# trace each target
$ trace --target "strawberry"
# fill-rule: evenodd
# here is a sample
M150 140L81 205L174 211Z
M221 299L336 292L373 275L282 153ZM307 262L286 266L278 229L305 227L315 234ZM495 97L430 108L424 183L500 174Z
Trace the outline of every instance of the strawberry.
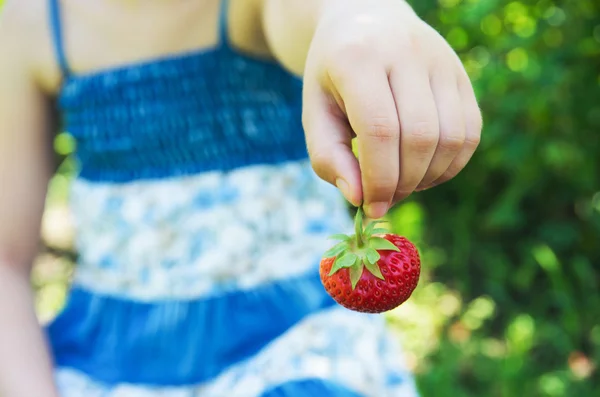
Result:
M338 234L330 237L341 241L326 252L320 264L320 275L321 281L327 292L337 303L351 310L369 313L380 313L396 308L407 300L417 286L420 274L420 256L414 244L404 237L389 233L385 229L376 227L383 221L373 221L363 229L363 211L359 207L355 220L355 234L351 235Z

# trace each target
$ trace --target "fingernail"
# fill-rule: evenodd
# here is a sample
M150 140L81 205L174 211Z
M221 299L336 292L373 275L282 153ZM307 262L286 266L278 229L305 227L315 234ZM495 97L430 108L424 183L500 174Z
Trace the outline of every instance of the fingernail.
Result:
M348 201L352 203L350 195L350 189L348 184L345 180L341 178L337 178L335 183L337 187Z
M389 208L389 204L385 202L374 202L376 203L372 203L365 206L365 211L368 217L372 218L373 219L377 219L383 217L386 213Z

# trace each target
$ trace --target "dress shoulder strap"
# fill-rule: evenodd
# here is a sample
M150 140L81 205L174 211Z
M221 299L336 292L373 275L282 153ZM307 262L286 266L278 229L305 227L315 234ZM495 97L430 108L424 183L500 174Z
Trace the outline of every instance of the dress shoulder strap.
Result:
M220 3L219 22L218 20L219 26L219 46L223 48L229 48L228 26L229 6L229 0L221 0Z
M71 75L71 71L67 60L64 47L62 21L60 0L49 0L49 6L50 26L55 54L61 71L63 75L63 77Z

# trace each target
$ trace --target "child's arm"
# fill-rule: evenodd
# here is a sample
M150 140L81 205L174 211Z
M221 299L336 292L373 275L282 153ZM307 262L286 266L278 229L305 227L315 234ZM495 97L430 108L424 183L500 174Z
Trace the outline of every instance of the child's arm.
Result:
M32 261L37 251L39 231L47 184L51 170L51 143L49 138L50 120L46 101L31 77L26 43L28 35L26 25L20 18L19 1L10 2L0 14L0 396L21 397L56 397L48 350L35 314L29 277Z
M271 51L280 62L294 72L304 75L304 106L303 119L309 152L314 169L321 178L338 186L348 200L356 205L364 202L367 215L376 218L384 215L391 205L405 198L414 191L429 188L451 179L465 167L479 143L481 130L481 116L470 81L457 55L437 32L422 21L404 0L263 0L263 26ZM351 152L351 136L356 133L361 168Z

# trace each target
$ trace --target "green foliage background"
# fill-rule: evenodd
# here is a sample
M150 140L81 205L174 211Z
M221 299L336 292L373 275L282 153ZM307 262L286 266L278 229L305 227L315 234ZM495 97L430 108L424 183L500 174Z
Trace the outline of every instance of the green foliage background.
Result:
M387 316L405 345L409 364L416 374L423 397L514 397L585 397L599 395L600 381L596 367L600 359L600 4L595 0L550 0L528 1L486 0L412 0L416 11L442 34L459 53L475 85L484 115L485 126L481 147L465 171L452 182L418 194L393 210L389 217L395 230L417 241L423 257L424 276L412 300ZM48 246L41 252L32 280L38 292L38 310L42 319L50 318L62 305L73 262L69 234L64 232L62 209L73 166L68 157L75 146L69 136L61 133L54 143L62 163L50 187L44 233Z
M418 235L427 254L437 259L424 262L432 271L432 278L457 291L465 302L475 301L486 320L472 323L460 313L448 319L439 348L428 357L429 363L419 379L424 396L600 396L600 384L597 372L584 376L585 369L600 361L600 16L600 4L596 1L414 0L415 9L445 36L461 56L475 85L484 114L485 128L480 150L464 172L452 182L414 197L422 214ZM400 212L396 224L400 232L405 231ZM469 335L466 340L457 341L457 332Z

